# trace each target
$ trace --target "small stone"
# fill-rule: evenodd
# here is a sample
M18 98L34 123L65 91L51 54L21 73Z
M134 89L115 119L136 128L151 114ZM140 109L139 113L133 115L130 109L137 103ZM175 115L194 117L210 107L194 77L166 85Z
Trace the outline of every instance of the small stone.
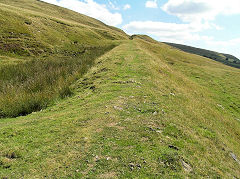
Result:
M183 160L181 160L181 163L183 167L186 172L191 172L192 171L192 167L187 163Z
M153 114L155 116L158 114L156 110Z
M240 166L240 162L235 154L231 152L230 155Z
M129 163L130 170L133 170L135 166L133 163Z
M79 172L78 168L76 171L77 172Z
M136 166L139 170L141 168L141 164L137 164Z
M162 114L165 114L165 112L162 108L161 112L162 110Z
M118 106L114 106L114 109L121 111L124 109Z
M108 157L105 159L109 160L112 158Z
M149 130L153 131L157 131L151 127L149 127Z
M217 104L217 106L223 109L225 108L220 104Z

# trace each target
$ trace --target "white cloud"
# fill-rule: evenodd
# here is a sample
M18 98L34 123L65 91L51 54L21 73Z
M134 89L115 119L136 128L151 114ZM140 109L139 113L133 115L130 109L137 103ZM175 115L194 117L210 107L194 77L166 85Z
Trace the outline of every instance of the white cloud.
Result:
M240 38L236 38L234 39L233 39L225 41L218 41L211 39L213 40L209 40L205 41L207 48L212 49L210 50L215 50L220 52L227 53L234 55L238 58L240 59L240 50L239 46L240 42Z
M119 6L118 8L112 1L108 0L109 6L111 9L115 10L119 10Z
M123 29L127 31L130 34L139 34L139 33L143 34L147 34L149 35L158 37L159 40L164 41L182 43L189 41L195 40L206 39L210 39L209 37L201 36L195 33L210 27L208 27L209 24L204 25L194 24L187 24L167 23L163 22L143 21L134 21L122 27L124 28Z
M207 43L211 45L215 45L226 46L230 45L228 46L235 46L240 44L240 38L235 38L237 39L233 39L226 41L208 41Z
M224 49L229 49L226 51L231 52L235 49L239 49L240 39L235 39L227 41L217 41L212 37L201 35L200 36L200 32L211 29L219 30L223 29L214 23L216 16L221 14L223 15L240 14L240 0L230 0L226 1L212 0L168 0L168 2L163 5L162 9L166 12L175 16L179 17L183 23L173 23L146 21L135 21L131 22L123 27L129 34L146 34L156 38L161 41L189 44L191 45L198 44L203 44L210 49L214 50L224 51ZM235 50L234 54L239 54L238 57L240 56L240 51ZM151 2L156 2L156 0Z
M198 46L198 47L207 49L219 52L232 54L239 58L240 58L240 50L239 46L240 42L240 38L224 41L218 41L216 40L212 37L199 35L198 33L206 28L208 28L208 24L204 27L199 28L199 26L192 23L185 24L169 23L162 22L144 21L134 21L122 27L128 33L132 35L133 34L146 34L155 38L158 40L165 42L170 42L184 44L194 46Z
M123 9L126 10L131 8L132 7L128 4L126 4Z
M70 9L75 11L89 16L97 19L109 25L113 25L114 26L118 25L122 23L122 15L119 13L112 13L107 9L106 5L99 4L97 3L93 0L86 0L82 1L76 0L43 0L43 1L60 6Z
M157 1L158 0L150 0L145 3L145 7L150 8L158 8Z
M236 55L239 59L240 55L240 51L239 46L240 42L240 38L230 40L222 41L218 41L211 37L201 36L197 33L204 30L211 29L221 30L222 28L215 24L214 25L214 21L218 15L229 15L240 14L240 0L230 0L226 1L214 0L167 0L169 1L163 5L162 9L169 14L177 16L181 20L186 23L191 27L193 25L199 29L195 31L183 29L185 32L185 36L183 32L183 34L179 34L174 32L173 35L172 41L182 39L182 43L193 45L198 42L207 48L215 51L224 52ZM174 37L174 35L181 35L181 37L178 36ZM166 40L172 40L167 38Z
M174 15L178 17L182 20L186 22L193 22L200 21L198 22L205 21L210 21L215 19L217 15L222 14L226 15L235 14L240 14L240 1L238 0L227 0L229 1L221 0L223 1L217 0L168 0L168 2L167 3L163 5L162 9L166 12L170 14Z

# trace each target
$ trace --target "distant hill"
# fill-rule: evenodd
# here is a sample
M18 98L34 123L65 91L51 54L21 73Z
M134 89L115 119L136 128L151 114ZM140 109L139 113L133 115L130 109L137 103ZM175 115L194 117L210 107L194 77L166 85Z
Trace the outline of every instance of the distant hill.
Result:
M232 55L216 52L199 48L197 48L189 46L179 44L163 42L171 46L179 49L186 52L202 56L222 63L226 65L238 68L240 68L240 60L234 56Z

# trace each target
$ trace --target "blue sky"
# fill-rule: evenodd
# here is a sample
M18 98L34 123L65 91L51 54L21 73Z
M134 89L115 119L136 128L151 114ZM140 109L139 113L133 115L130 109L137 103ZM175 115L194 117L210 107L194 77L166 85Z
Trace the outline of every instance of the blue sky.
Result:
M98 19L109 25L115 26L122 29L129 34L146 34L159 41L179 43L231 54L239 58L240 58L240 0L44 0L44 1L74 10L78 12Z

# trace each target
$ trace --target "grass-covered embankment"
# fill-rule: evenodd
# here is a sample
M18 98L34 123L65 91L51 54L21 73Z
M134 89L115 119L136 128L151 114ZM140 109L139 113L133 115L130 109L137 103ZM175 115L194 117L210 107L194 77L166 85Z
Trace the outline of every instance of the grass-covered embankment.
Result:
M127 41L96 60L96 65L74 84L75 95L59 102L45 110L23 117L8 119L1 119L0 124L0 138L1 142L0 149L0 177L17 178L21 177L28 178L143 178L226 178L239 177L240 165L232 158L231 154L239 155L239 117L239 81L231 76L237 77L240 73L238 69L231 68L205 58L174 50L163 44L152 43L141 40Z

